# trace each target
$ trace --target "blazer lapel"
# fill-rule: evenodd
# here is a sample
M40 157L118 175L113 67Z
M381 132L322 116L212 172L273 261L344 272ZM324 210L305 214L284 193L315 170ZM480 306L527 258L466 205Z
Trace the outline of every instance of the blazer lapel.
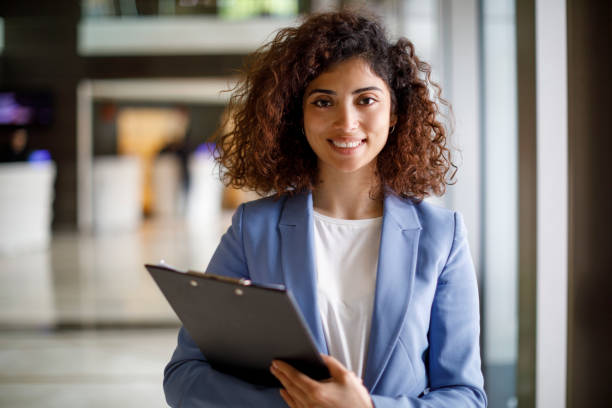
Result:
M393 195L387 195L384 202L383 221L380 245L373 313L364 378L364 384L368 390L373 391L390 357L402 328L412 293L415 272L419 238L421 227L415 210L412 204Z
M286 287L291 291L311 331L319 351L326 354L328 353L317 302L317 281L314 260L314 246L312 212L313 214L312 195L306 193L287 198L280 218L279 227L281 238L280 245L282 270Z

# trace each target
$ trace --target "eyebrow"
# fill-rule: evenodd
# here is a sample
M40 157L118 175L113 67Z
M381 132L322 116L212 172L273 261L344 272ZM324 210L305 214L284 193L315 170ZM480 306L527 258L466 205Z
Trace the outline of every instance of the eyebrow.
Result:
M307 97L315 93L321 93L331 95L337 95L336 91L325 89L321 89L317 88L312 90L308 93ZM352 94L356 94L368 91L376 90L382 92L382 89L378 87L374 86L369 86L371 87L366 87L357 89L352 92Z

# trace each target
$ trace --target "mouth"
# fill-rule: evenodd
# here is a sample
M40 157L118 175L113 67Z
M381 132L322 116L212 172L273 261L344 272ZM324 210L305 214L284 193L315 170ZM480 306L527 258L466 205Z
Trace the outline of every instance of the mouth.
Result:
M349 151L357 148L366 143L366 139L339 140L328 139L328 141L331 145L337 149L340 149L345 151Z

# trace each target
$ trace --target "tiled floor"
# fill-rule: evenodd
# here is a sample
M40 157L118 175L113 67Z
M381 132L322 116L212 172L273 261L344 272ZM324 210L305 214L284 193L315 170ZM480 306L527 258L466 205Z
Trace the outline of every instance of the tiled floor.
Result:
M165 406L162 388L163 368L174 349L179 322L143 266L163 259L169 264L185 269L204 269L217 244L222 231L228 226L230 214L226 214L213 226L196 235L178 221L148 221L136 232L99 235L63 233L54 236L49 250L0 255L0 368L0 407L99 407L105 406L144 407Z

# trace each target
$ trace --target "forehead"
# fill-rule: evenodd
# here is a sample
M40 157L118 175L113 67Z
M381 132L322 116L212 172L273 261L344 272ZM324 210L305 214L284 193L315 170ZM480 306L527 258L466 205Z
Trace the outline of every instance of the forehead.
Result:
M384 90L388 91L386 82L375 73L365 59L358 57L354 57L347 60L334 64L310 82L306 89L307 91L316 88L323 87L326 89L349 88L354 87L355 89L370 86L377 86Z

